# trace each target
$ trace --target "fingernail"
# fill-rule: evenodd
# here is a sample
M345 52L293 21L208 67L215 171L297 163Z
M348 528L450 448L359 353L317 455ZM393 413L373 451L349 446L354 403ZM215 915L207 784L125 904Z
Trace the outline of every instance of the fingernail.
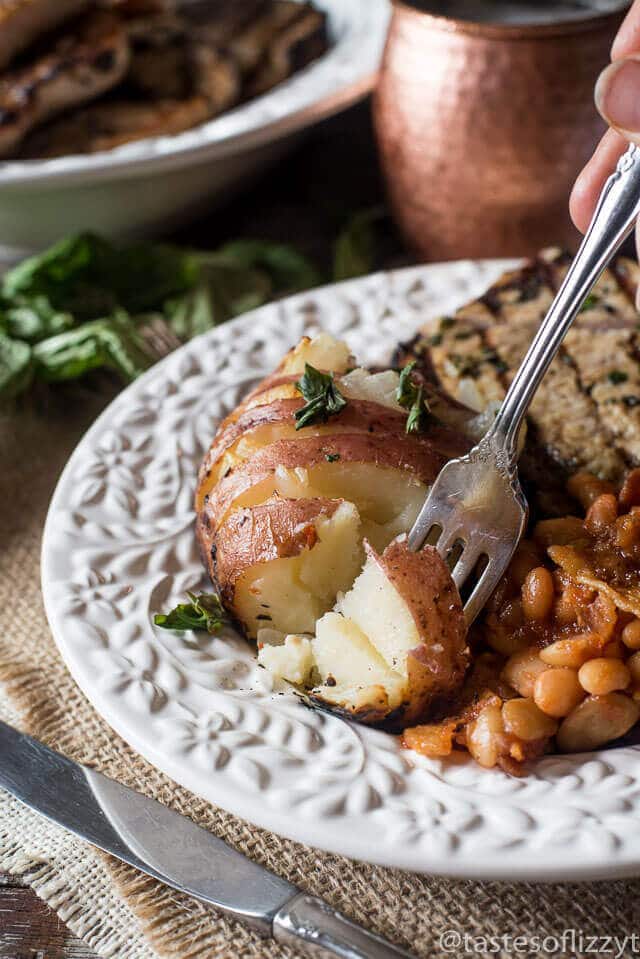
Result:
M625 131L640 131L640 60L626 59L611 63L599 76L595 90L595 100L598 111L610 125Z

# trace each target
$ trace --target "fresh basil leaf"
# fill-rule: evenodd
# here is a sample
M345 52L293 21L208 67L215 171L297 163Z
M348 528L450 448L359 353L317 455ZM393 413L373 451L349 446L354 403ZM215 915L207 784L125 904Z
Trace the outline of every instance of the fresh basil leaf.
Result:
M33 355L36 375L49 383L75 379L95 369L104 368L115 370L127 381L133 380L151 365L153 358L148 352L131 319L121 312L111 317L88 322L77 328L42 341L33 348Z
M413 379L413 371L417 361L413 361L402 369L396 391L396 399L400 406L408 410L408 414L405 428L407 433L416 433L425 429L426 419L430 412L429 406L424 394L424 387Z
M220 256L233 261L246 269L258 269L264 271L270 279L274 293L278 294L308 289L320 283L320 276L316 269L305 257L292 247L288 245L255 240L239 240L225 244L218 252Z
M304 406L295 412L296 430L301 429L310 424L320 422L326 422L329 416L338 414L346 405L346 400L339 390L334 380L333 373L323 373L306 362L303 376L296 382L295 386L307 402Z
M193 288L165 303L166 318L174 333L184 341L202 333L235 316L261 305L269 300L272 294L271 282L263 272L241 266L218 254L201 254L193 257L197 267L197 277Z
M71 328L74 326L74 318L71 313L54 309L47 298L43 296L35 296L31 300L18 296L12 301L0 306L3 328L11 337L33 343Z
M31 381L32 373L32 351L29 345L21 341L12 339L0 332L0 399L4 400L14 397L26 389Z
M337 238L334 249L333 277L336 282L364 275L371 272L375 267L376 245L376 226L386 217L386 211L381 206L357 212L353 215Z
M197 279L197 266L190 252L158 244L117 247L94 234L82 234L61 241L43 253L25 260L5 276L2 286L3 296L11 301L20 296L22 305L32 302L35 297L45 298L52 309L72 313L77 323L107 315L120 306L132 313L148 311L160 307L165 299L189 288Z
M228 622L220 598L217 594L203 594L195 595L189 591L188 595L191 602L178 605L167 614L155 614L154 619L154 624L162 628L180 631L189 630L203 630L215 635Z
M586 312L592 309L597 306L598 302L598 297L592 293L587 296L581 308L580 312Z

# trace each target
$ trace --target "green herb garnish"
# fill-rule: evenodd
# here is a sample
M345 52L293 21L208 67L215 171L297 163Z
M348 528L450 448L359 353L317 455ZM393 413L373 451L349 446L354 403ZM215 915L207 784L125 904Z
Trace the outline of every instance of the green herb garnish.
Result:
M375 207L359 211L352 216L337 238L334 249L333 277L335 281L341 281L363 275L372 271L376 264L376 254L380 239L379 234L381 225L387 216L384 207Z
M334 453L332 454L325 454L325 458L327 462L335 462L339 460L340 460L340 454L338 453Z
M590 293L585 300L583 305L580 310L581 313L592 309L598 304L598 299L596 295Z
M611 370L607 375L609 382L613 385L617 385L626 382L628 379L628 375L626 372L619 370Z
M94 234L83 234L60 241L43 253L27 259L6 274L0 283L0 401L24 392L34 380L53 382L76 379L96 369L111 369L127 382L146 370L158 357L139 332L150 319L163 321L183 342L249 309L262 305L275 297L316 285L321 279L311 264L297 251L286 245L250 240L231 242L213 251L203 252L154 243L117 246Z
M189 630L202 630L214 635L223 627L227 621L220 598L217 594L195 594L188 591L189 603L179 604L167 614L155 614L154 619L155 625L162 628L180 631Z
M336 384L332 373L323 373L306 362L304 375L296 382L295 386L307 402L304 406L295 412L296 431L310 424L321 422L326 422L329 416L338 414L345 406L347 401L340 392Z
M417 433L425 428L426 419L430 412L429 407L424 395L424 388L422 384L417 384L413 378L413 371L417 361L413 361L402 369L396 391L396 399L400 406L408 410L408 414L405 428L407 433Z

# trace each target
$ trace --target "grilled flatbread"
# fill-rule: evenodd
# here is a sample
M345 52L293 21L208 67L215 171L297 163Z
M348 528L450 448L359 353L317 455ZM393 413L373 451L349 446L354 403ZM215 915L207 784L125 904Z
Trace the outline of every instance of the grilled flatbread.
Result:
M635 294L640 278L639 264L621 256L604 273L573 326L538 391L529 412L527 446L522 461L522 472L541 495L550 490L557 509L563 508L556 495L566 475L584 469L609 480L620 480L628 467L640 464L640 317L635 306ZM456 314L426 326L413 341L398 348L396 360L400 366L415 358L421 373L452 396L470 407L481 410L492 401L501 401L566 272L571 257L560 250L546 250L524 268L505 274L479 299L461 308Z
M0 157L11 155L30 131L47 119L69 109L86 103L116 86L125 75L129 64L129 42L121 21L109 12L95 11L74 21L74 28L59 35L45 53L36 56L31 62L8 72L0 80Z
M90 0L0 0L0 71L8 66L15 57L30 46L41 35L57 27L69 18L80 13L89 6Z

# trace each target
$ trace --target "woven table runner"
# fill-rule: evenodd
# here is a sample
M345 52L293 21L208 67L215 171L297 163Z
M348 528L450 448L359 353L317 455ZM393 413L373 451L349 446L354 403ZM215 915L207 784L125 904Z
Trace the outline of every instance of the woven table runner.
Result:
M0 715L70 757L87 764L185 814L255 860L419 956L538 954L592 956L588 936L630 937L638 927L639 880L573 885L541 885L435 879L357 863L281 839L205 803L147 764L104 723L73 682L61 659L47 625L40 594L39 552L46 509L57 478L75 444L108 397L76 390L53 397L49 394L25 408L0 413ZM153 959L157 957L250 959L295 956L291 951L261 940L237 923L92 849L29 811L0 791L0 870L23 876L74 932L102 956L123 959ZM517 952L513 944L517 936L529 946ZM2 949L2 920L0 916L0 957L9 955ZM564 934L565 947L551 948ZM576 930L572 940L565 931Z

